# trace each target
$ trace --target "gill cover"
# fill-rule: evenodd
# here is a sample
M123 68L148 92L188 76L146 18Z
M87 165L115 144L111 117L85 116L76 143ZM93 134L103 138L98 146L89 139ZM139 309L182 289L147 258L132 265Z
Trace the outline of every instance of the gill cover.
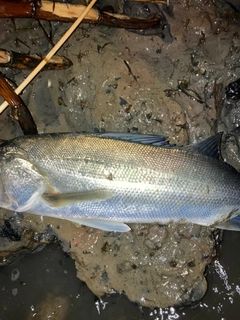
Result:
M15 211L21 212L29 210L37 199L44 191L46 188L46 179L41 173L35 165L17 154L8 154L4 159L1 171L1 175L2 179L3 189L7 202L1 206Z

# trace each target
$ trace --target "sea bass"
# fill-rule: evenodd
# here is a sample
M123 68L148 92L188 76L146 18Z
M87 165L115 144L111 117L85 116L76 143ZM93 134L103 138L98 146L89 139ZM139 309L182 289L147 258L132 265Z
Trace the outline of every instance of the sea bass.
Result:
M95 134L59 133L20 137L4 143L0 146L0 207L19 212L24 212L70 220L77 223L105 230L122 232L130 230L128 223L155 223L166 224L171 222L182 223L194 223L207 226L215 226L237 216L240 205L240 174L234 169L219 159L218 145L221 133L202 142L188 146L179 148L169 146L163 137L151 135L117 134Z

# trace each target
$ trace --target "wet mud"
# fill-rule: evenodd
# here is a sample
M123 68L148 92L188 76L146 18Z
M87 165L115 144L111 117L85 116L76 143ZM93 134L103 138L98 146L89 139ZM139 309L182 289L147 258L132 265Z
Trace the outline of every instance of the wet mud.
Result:
M208 287L207 293L200 302L191 307L173 308L155 308L151 309L139 306L129 301L125 295L113 294L99 298L94 295L83 282L76 278L76 271L74 262L68 255L64 254L59 244L48 244L41 252L25 255L9 265L1 268L0 277L1 288L0 292L1 306L0 320L29 319L77 319L82 318L91 320L95 319L104 320L109 319L155 320L180 319L184 320L201 319L211 320L216 319L236 319L236 315L239 313L240 293L239 266L240 262L238 244L240 240L240 233L227 231L221 246L220 255L208 268L206 272Z
M77 225L70 222L58 219L35 217L29 214L24 214L24 218L18 215L6 221L9 214L5 209L4 218L4 224L0 232L2 236L0 243L1 247L0 260L1 266L7 265L26 253L41 249L44 244L58 241L62 248L75 262L78 278L85 282L92 292L99 297L119 293L123 293L132 301L142 306L154 308L156 306L167 307L171 305L179 306L195 304L202 298L208 288L204 275L205 268L212 260L216 253L215 246L215 239L218 233L208 228L194 225L161 226L152 224L141 224L131 225L131 231L124 233L107 232Z
M235 1L177 1L170 1L170 6L116 2L113 9L136 16L157 13L162 17L163 24L160 29L143 32L82 24L58 52L73 61L73 66L67 70L42 71L23 92L21 97L31 112L40 133L53 132L102 132L106 131L152 133L167 136L172 144L183 145L199 141L219 131L224 131L221 147L221 154L224 160L240 171L239 149L240 137L238 130L240 119L239 106L239 83L240 73L239 64L240 42L239 4ZM220 248L216 251L216 242L221 234L213 229L190 225L169 226L149 225L132 225L132 230L125 234L115 234L78 226L66 221L27 214L18 214L0 209L0 252L1 304L0 319L42 319L46 317L53 319L113 319L234 319L239 309L240 286L238 273L239 257L237 244L240 236L238 232L224 232ZM8 50L45 55L52 48L37 21L29 19L1 19L0 47ZM0 139L10 139L23 134L8 109L0 115ZM52 39L55 44L71 24L43 21L42 25L48 35L52 35ZM30 72L11 68L2 68L1 73L19 85ZM107 2L99 1L98 6L107 5ZM46 243L50 243L42 250Z

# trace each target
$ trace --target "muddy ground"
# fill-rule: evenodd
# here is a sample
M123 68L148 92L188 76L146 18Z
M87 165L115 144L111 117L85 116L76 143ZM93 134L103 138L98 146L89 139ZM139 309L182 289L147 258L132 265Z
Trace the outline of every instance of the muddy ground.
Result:
M83 24L74 33L57 54L67 56L74 65L64 71L42 71L24 91L21 96L31 112L40 133L51 132L92 132L107 131L153 133L167 136L172 144L183 145L199 141L219 131L225 132L221 148L223 159L240 170L238 129L240 123L239 102L240 98L238 88L233 82L240 78L240 40L239 5L237 1L170 1L170 8L165 5L125 4L121 1L114 3L115 10L133 15L161 14L164 24L157 30L148 31L148 35L122 29ZM124 292L124 298L118 298L115 307L119 310L124 307L118 302L126 297L142 306L120 316L127 319L157 318L162 319L172 316L184 317L186 312L177 313L174 309L167 309L165 316L162 309L142 313L142 307L157 307L182 306L195 304L203 297L207 289L204 270L216 255L215 241L220 234L212 229L190 225L170 226L148 225L132 225L132 231L126 234L108 233L76 225L62 220L24 214L17 214L1 209L1 218L0 261L2 266L7 265L20 255L40 249L44 243L59 241L63 250L74 259L78 276L98 298L106 294L112 296ZM0 46L4 49L45 55L51 48L37 21L29 19L1 19ZM67 310L62 319L73 319L66 301L50 290L35 300L32 317L43 318L41 310L49 310L52 319L60 319L56 309L47 309L46 304L60 305ZM5 282L1 289L7 297L0 319L14 319L14 313L11 306L13 299L20 298L20 289L6 293L11 286L6 267L2 267L2 275ZM9 139L22 134L19 124L13 121L8 109L0 115L1 124L0 139ZM43 25L55 44L71 24L42 21ZM30 72L9 68L2 68L2 73L19 85ZM221 257L208 270L218 275L218 282L224 278ZM227 297L238 296L240 292L237 283L229 289L224 281L224 289ZM98 304L102 310L104 305L103 300L94 300L89 291L89 308L93 307L96 314ZM215 309L202 305L202 309L213 310L220 316L225 315L223 309L211 302ZM34 284L37 291L39 286L47 287L46 282ZM31 282L26 281L26 290L32 288ZM231 239L238 236L233 232L227 235ZM26 302L18 302L18 311ZM53 246L50 250L55 254L57 247ZM239 258L233 256L232 260L239 262ZM75 287L71 296L77 296ZM18 275L16 281L24 282ZM107 4L99 1L99 7ZM46 277L45 271L39 277ZM41 263L40 259L32 268ZM69 267L68 273L75 269ZM57 260L66 261L56 256ZM24 312L21 319L26 319ZM103 319L111 318L110 314Z

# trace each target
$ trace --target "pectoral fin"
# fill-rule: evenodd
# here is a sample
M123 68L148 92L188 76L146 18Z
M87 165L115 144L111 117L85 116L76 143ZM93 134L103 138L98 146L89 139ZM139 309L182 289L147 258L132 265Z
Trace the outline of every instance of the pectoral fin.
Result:
M129 226L122 222L109 221L105 220L91 219L80 219L74 218L76 219L69 219L69 221L71 221L77 224L79 224L94 228L99 229L106 231L125 232L129 231L131 230Z
M82 192L62 193L55 193L57 194L51 193L45 193L41 196L51 207L59 207L75 203L88 202L93 202L106 200L114 196L113 192L109 190L101 189L103 190L91 190Z

